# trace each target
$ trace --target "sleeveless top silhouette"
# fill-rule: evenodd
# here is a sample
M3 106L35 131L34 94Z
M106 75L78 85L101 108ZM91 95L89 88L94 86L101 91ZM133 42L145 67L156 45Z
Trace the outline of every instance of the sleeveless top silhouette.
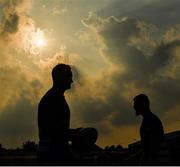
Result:
M141 142L144 152L144 161L148 161L155 162L158 157L158 154L160 150L160 146L161 142L163 142L165 137L163 128L162 124L160 120L156 115L151 112L149 112L143 119L140 129Z
M38 119L39 135L40 141L47 140L48 140L51 146L57 147L64 148L68 146L68 132L70 124L70 111L67 103L63 94L61 94L56 90L52 87L43 97L40 102L38 108Z

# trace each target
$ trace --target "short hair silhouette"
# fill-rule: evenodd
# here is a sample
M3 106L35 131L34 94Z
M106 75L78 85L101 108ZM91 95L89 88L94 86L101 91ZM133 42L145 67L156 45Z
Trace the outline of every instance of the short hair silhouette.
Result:
M143 104L148 107L150 106L150 102L148 96L144 94L140 94L134 97L134 102L137 102Z
M57 82L65 80L63 79L67 77L67 73L68 75L71 71L71 67L69 65L65 64L58 64L53 68L52 73L52 78L54 82Z

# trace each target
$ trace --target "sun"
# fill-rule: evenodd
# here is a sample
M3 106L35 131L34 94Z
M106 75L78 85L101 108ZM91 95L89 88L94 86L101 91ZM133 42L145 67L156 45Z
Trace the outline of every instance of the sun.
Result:
M39 29L33 34L32 41L31 41L33 46L34 45L37 47L41 48L47 45L47 40L46 42L45 36L42 30Z
M46 41L44 39L40 38L38 38L36 42L37 47L41 47L46 46Z
M39 28L35 29L37 28L31 27L27 27L25 32L24 33L24 49L26 53L29 53L33 55L37 55L41 53L40 52L44 49L43 48L47 46L47 39L46 39L44 31Z

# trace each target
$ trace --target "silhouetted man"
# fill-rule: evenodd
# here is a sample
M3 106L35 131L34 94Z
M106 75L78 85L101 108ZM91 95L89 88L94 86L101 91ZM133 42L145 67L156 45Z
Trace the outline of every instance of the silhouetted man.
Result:
M143 118L142 123L140 129L141 142L143 151L143 156L141 161L141 165L154 165L158 164L158 156L160 149L160 143L163 142L164 138L164 132L162 124L160 120L156 115L151 112L150 108L150 104L149 100L147 96L143 94L138 94L134 99L134 107L137 116L142 115Z
M96 142L97 136L97 131L93 128L85 128L85 130L81 128L75 129L70 129L70 110L68 105L64 96L65 91L71 88L72 81L72 75L71 66L64 64L58 64L53 68L52 72L53 86L42 98L39 104L38 109L38 117L39 137L40 141L39 142L39 157L40 161L49 160L53 162L57 162L63 164L69 164L73 159L72 153L69 146L68 141L72 141L75 146L79 147L83 145L92 145Z

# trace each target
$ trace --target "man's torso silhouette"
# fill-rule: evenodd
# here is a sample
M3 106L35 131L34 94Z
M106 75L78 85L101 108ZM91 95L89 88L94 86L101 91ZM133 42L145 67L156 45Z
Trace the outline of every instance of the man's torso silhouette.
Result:
M163 141L164 143L164 133L163 126L160 119L154 114L151 111L150 106L150 102L148 96L144 94L140 94L136 96L135 96L133 100L134 100L133 107L134 108L136 112L136 116L140 116L140 114L143 118L142 123L140 129L141 142L143 154L140 162L142 166L143 165L152 165L156 164L156 165L160 162L159 160L160 146Z
M158 153L160 149L160 145L162 141L163 142L165 135L164 137L164 132L162 124L160 120L156 115L151 112L149 112L143 119L140 129L140 133L142 146L144 151L144 155L143 159L144 163L155 162L156 162L158 157Z
M47 158L52 158L56 159L57 156L61 157L66 155L64 154L68 154L68 134L70 123L70 111L67 103L63 94L60 93L56 90L52 88L44 95L39 104L38 111L38 118L39 136L40 142L46 141L46 142L48 146L49 157Z
M40 140L43 139L47 139L53 142L57 141L56 140L62 143L62 145L66 145L68 140L67 139L67 133L69 128L70 122L70 111L67 103L63 94L61 94L52 88L44 95L39 104L38 113L38 118L39 134Z
M64 64L58 64L53 68L52 72L53 86L42 98L39 104L38 109L38 117L39 137L40 141L39 142L38 158L40 162L48 159L53 162L57 162L63 164L70 164L70 161L73 161L74 157L72 152L72 148L77 151L85 153L91 151L87 148L93 148L95 143L97 139L97 130L93 128L89 127L90 128L84 128L70 129L70 111L67 103L64 96L65 91L71 88L72 81L72 75L71 66ZM68 141L71 141L71 147L68 143Z

